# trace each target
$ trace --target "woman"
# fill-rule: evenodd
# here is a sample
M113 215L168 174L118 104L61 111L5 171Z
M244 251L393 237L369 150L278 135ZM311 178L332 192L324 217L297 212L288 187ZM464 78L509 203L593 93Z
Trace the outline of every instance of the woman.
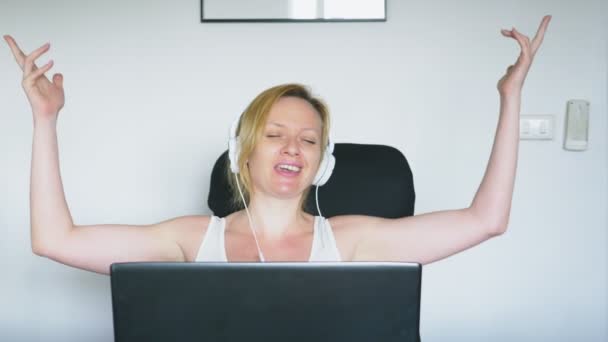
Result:
M347 215L326 219L312 217L300 208L306 191L312 183L327 145L328 119L324 105L309 95L304 88L292 84L269 89L254 100L241 119L238 133L241 149L235 162L241 169L236 175L242 184L249 211L238 211L223 219L206 216L182 216L148 226L116 225L77 226L73 222L66 203L59 171L56 126L58 114L64 103L63 76L55 73L51 81L43 75L54 65L52 61L37 69L35 60L50 49L48 43L26 56L10 36L4 36L23 72L23 86L32 108L34 119L34 134L31 177L31 237L33 253L79 268L107 274L111 263L131 261L190 261L205 260L258 261L263 253L267 261L350 260L376 260L416 262L426 264L457 253L503 233L507 228L516 169L519 134L519 116L522 86L534 57L542 41L551 16L545 16L535 37L531 41L515 29L501 31L504 36L515 39L521 47L520 57L497 83L501 101L499 122L494 144L485 175L471 205L465 209L443 211L396 219Z

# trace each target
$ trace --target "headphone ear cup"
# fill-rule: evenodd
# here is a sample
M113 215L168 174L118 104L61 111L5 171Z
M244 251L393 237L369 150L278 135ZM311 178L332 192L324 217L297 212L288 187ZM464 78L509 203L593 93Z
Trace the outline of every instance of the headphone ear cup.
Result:
M230 162L230 168L232 172L236 174L239 173L238 156L240 152L240 144L238 140L238 138L232 138L232 136L229 140L229 148L228 155Z
M242 114L236 117L231 126L230 131L228 145L229 148L228 152L228 156L230 161L230 168L233 173L239 173L238 157L240 153L240 141L237 135L237 130L240 120Z
M320 186L324 185L329 179L332 173L335 166L335 158L331 152L327 149L319 166L319 168L315 177L312 184Z

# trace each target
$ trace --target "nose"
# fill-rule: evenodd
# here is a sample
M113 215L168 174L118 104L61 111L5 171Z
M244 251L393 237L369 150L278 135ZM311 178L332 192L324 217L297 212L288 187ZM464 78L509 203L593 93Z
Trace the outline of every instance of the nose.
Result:
M282 149L282 153L285 154L292 156L298 156L300 153L300 147L298 143L297 138L291 137L292 138L287 138L284 145Z

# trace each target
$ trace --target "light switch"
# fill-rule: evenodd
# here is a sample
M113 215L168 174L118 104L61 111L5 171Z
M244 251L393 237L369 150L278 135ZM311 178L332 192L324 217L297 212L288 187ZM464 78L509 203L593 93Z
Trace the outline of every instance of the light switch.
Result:
M540 123L539 132L542 136L543 135L547 134L548 130L547 123L546 121L541 121Z
M529 135L530 133L530 122L526 120L521 122L521 133L525 135Z
M520 140L553 140L554 123L554 115L520 115Z

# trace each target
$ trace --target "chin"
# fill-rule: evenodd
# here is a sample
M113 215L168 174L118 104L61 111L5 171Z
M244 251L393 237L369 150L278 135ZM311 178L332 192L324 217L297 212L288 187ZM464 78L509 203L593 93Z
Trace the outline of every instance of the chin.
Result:
M285 179L271 177L266 179L266 182L263 181L254 187L266 194L275 198L287 200L299 199L303 194L311 185L313 179L308 179L307 175L298 179L285 180ZM265 183L265 186L259 186Z
M304 192L300 189L297 190L293 189L282 189L280 190L278 189L272 192L274 196L281 199L290 200L298 198L302 196Z
M306 189L309 187L304 185L298 184L299 185L293 184L277 184L271 188L269 192L274 196L281 199L289 199L300 198L303 194Z

